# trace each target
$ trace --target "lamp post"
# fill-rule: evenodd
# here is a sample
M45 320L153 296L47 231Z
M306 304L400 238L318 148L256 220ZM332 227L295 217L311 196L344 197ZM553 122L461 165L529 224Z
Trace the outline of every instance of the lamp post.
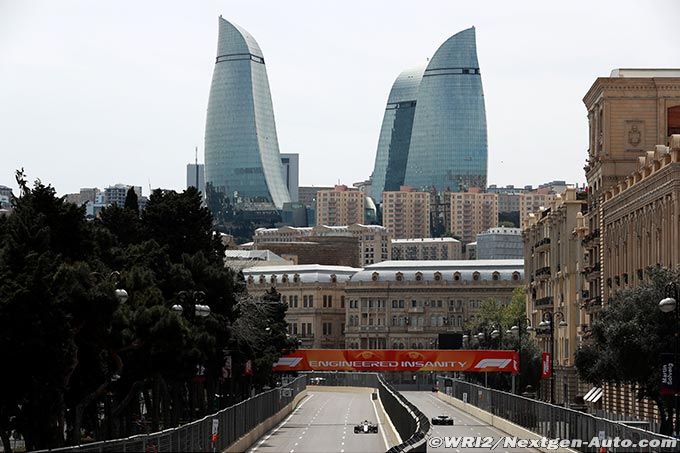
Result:
M206 317L210 315L211 311L209 306L202 303L205 298L205 293L202 291L180 291L177 295L180 303L172 305L171 309L180 314L184 314L189 319L196 317Z
M555 379L554 356L554 335L555 331L554 326L554 322L555 318L559 318L560 320L558 327L566 327L567 325L564 314L560 311L554 313L547 311L543 315L543 319L538 327L543 330L548 329L548 333L550 338L550 350L551 370L550 383L551 391L550 400L551 404L555 404Z
M521 359L523 334L526 330L527 334L536 330L532 327L530 318L523 317L525 318L519 318L517 325L513 325L508 331L510 333L518 337L518 363L520 372L521 374L522 366ZM521 387L521 376L520 381L518 387L518 391ZM523 322L526 322L526 328L523 328Z
M665 286L665 291L666 297L659 302L659 308L662 312L667 313L674 312L675 316L674 333L675 338L674 347L674 357L673 370L671 375L673 379L678 376L677 368L679 364L680 342L680 310L677 305L680 298L680 289L674 281ZM674 429L676 436L680 431L680 403L677 388L678 382L672 381L675 392L675 420Z

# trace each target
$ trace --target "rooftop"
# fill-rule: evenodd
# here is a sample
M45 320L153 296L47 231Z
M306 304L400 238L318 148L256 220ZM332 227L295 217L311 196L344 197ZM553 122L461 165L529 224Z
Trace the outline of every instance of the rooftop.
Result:
M680 77L680 69L676 68L620 68L611 70L610 77L614 78L618 77L619 78L625 77L632 78L642 78L665 77Z
M459 243L460 241L454 238L450 237L444 237L442 238L416 238L396 239L392 239L392 243L395 244L415 243L438 242L442 242Z

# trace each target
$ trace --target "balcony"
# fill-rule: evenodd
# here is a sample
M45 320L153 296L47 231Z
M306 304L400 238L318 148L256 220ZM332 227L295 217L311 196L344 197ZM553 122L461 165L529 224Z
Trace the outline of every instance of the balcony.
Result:
M535 300L533 305L537 308L542 307L548 307L553 306L553 298L552 296L549 296L541 298Z
M601 269L601 265L599 261L593 265L585 267L583 271L582 271L585 276L586 280L591 281L596 279L600 276L599 275Z
M362 325L364 326L359 326L359 331L362 332L384 332L388 331L388 330L387 326L383 325Z
M407 328L407 332L422 332L424 331L424 327L422 326L413 326L409 325Z
M594 231L587 235L586 235L582 241L582 245L584 246L588 246L594 239L599 238L600 234L600 230L599 229L595 229Z
M408 313L424 313L425 310L424 307L411 307L408 309Z
M535 251L538 252L548 249L552 240L548 237L545 237L535 243L534 248Z
M584 307L587 313L593 313L599 311L602 307L602 298L599 296L587 300L584 304Z
M543 280L547 279L551 277L551 269L548 265L547 267L543 267L536 270L534 274L536 280Z

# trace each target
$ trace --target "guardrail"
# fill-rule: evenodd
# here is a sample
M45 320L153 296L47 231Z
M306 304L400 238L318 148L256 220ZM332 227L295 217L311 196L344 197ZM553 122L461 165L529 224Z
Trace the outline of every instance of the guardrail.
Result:
M511 422L549 439L581 439L582 447L573 449L584 452L599 452L599 447L590 444L593 439L627 439L639 445L640 440L653 441L651 446L643 447L608 447L606 452L676 452L680 443L674 444L675 439L645 430L628 426L618 422L597 417L590 414L517 395L442 376L437 376L437 383L440 391Z
M155 453L168 452L203 452L222 451L253 429L259 424L285 407L306 387L306 377L297 377L284 387L279 387L269 390L208 416L181 426L154 433L137 435L126 438L96 442L75 446L39 451L41 452L151 452Z
M426 452L426 436L430 429L430 422L423 413L407 400L384 379L382 375L376 373L358 372L311 372L305 374L309 379L319 378L324 380L318 382L322 385L335 386L370 387L378 389L378 395L389 418L402 439L402 443L391 448L387 453L410 452Z

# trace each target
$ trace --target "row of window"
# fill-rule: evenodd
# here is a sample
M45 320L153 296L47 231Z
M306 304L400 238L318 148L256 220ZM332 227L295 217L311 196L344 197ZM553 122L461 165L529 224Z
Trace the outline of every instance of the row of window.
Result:
M312 323L308 322L303 322L301 323L289 323L287 327L288 333L292 335L298 335L302 337L313 337L314 335ZM322 322L322 335L327 336L333 335L333 322ZM345 325L343 322L341 325L341 333L344 332Z
M414 308L430 307L435 308L443 308L448 307L450 310L455 308L460 309L466 306L470 308L479 308L482 300L451 300L445 301L441 300L419 299L413 299L409 302L402 299L398 300L395 299L391 301L391 308L395 309L400 308ZM349 309L369 308L385 308L387 304L386 299L350 299L349 304Z
M299 308L299 295L292 295L288 296L284 295L282 297L282 303L287 304L291 308ZM314 308L314 295L303 295L301 308ZM333 295L322 295L322 308L333 308ZM340 301L340 308L345 308L345 296L341 296Z

